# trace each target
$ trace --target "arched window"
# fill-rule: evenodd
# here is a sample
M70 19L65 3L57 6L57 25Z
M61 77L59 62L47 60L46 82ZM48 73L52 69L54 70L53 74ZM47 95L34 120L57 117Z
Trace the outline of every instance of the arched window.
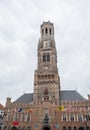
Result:
M77 127L75 126L74 125L73 130L77 130Z
M45 88L44 95L48 95L48 90L49 89Z
M18 130L21 130L21 127L18 127Z
M13 121L18 121L18 114L14 114Z
M10 114L7 114L6 119L6 121L10 121Z
M43 54L43 62L46 62L46 54Z
M45 31L46 35L48 33L48 29L46 27Z
M51 36L51 29L49 29L49 32Z
M72 130L72 127L70 126L69 125L68 130Z
M82 116L79 112L78 117L78 121L82 121Z
M7 126L5 126L4 125L3 130L7 130Z
M22 113L20 117L20 121L24 121L24 113Z
M26 127L23 127L22 130L26 130Z
M10 126L9 127L8 125L7 130L10 130Z
M31 130L31 127L29 126L28 125L27 130Z
M66 113L63 113L63 121L66 121Z
M90 121L90 115L86 115L86 121Z
M46 54L45 52L43 55L43 62L49 62L50 60L50 54L48 53Z
M28 113L25 115L25 119L23 120L27 121L30 121L30 113Z
M47 61L50 61L50 54L47 54Z
M70 114L70 120L73 121L74 121L74 114Z
M81 126L80 125L79 130L85 130L85 128Z
M62 130L66 130L66 129L65 125Z

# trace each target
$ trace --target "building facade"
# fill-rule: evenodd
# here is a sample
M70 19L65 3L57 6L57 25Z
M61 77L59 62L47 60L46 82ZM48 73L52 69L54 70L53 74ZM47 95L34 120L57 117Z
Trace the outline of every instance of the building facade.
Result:
M3 105L1 103L0 105L0 130L1 130L3 122L4 112L5 109Z
M35 70L34 77L34 92L32 93L26 93L13 102L11 102L11 98L9 97L7 98L6 103L5 110L5 114L3 124L3 130L54 130L90 130L90 95L88 95L88 99L86 99L82 96L75 90L67 90L62 91L60 87L60 79L57 66L57 53L55 41L54 36L54 27L53 23L49 22L43 22L40 29L41 35L38 44L38 53L37 51L38 59L37 70Z

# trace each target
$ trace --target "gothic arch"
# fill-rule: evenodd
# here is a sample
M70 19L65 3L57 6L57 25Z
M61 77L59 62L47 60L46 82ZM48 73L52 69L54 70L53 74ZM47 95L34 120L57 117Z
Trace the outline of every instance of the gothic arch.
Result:
M17 130L17 127L14 126L10 129L13 130Z
M67 127L63 126L62 130L66 130L66 128Z
M85 130L84 127L80 126L79 129L80 130Z
M7 126L5 126L4 125L3 130L7 130Z
M22 130L26 130L26 129L25 125L22 129Z
M28 125L27 130L31 130L31 127L29 126Z
M72 127L70 126L69 125L68 130L72 130Z
M77 130L77 127L75 126L74 125L73 130Z
M51 130L50 126L46 125L44 126L43 126L41 130Z

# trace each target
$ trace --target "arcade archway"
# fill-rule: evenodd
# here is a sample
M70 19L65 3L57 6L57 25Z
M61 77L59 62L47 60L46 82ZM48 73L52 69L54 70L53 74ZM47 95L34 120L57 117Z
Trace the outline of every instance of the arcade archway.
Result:
M10 129L13 130L17 130L17 127L14 126Z
M82 127L79 127L79 130L84 130L84 127L80 126Z
M44 130L51 130L49 126L45 126L41 129Z

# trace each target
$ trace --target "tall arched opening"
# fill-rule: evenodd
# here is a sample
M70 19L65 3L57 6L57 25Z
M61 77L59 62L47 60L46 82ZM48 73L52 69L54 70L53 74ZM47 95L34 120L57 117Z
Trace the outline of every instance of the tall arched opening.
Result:
M79 127L79 130L84 130L84 127L80 126L82 127Z
M48 125L44 126L43 126L42 130L51 130L50 126L46 126Z
M17 127L14 126L10 129L13 130L17 130Z

